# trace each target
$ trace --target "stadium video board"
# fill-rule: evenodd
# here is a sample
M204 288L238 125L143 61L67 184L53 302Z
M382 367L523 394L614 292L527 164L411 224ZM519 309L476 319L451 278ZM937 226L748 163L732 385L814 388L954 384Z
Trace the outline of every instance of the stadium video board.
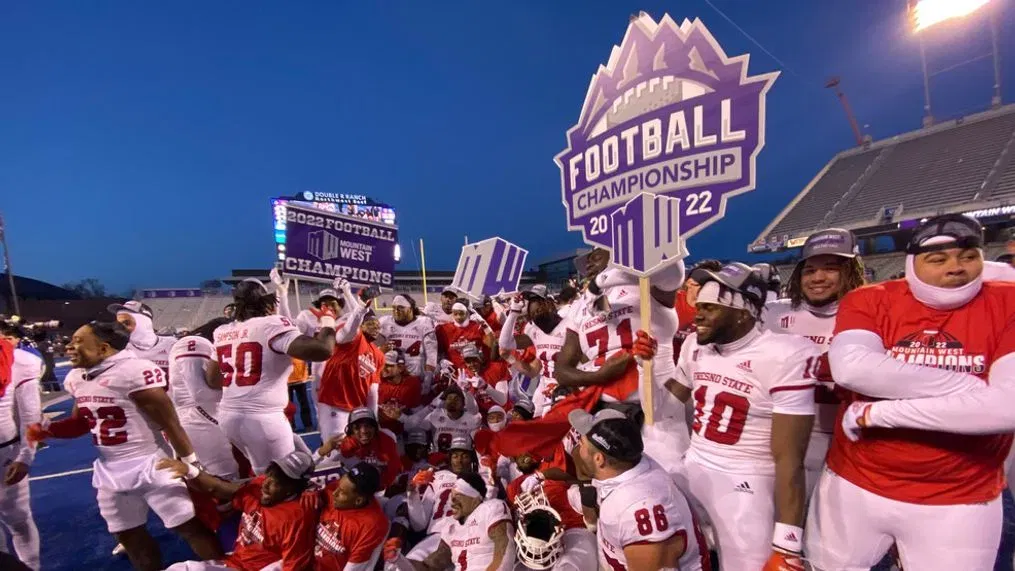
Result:
M327 212L378 222L397 227L397 218L394 208L364 195L354 194L311 191L304 191L296 195L287 197L278 197L271 199L274 223L273 232L276 249L276 261L285 260L286 228L286 205L291 203L297 206L318 209ZM395 243L395 262L400 261L400 246Z

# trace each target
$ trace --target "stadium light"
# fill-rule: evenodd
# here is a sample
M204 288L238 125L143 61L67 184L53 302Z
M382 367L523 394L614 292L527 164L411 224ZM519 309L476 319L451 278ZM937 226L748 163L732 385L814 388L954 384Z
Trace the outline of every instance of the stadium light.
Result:
M969 15L988 4L990 0L919 0L911 6L914 27L914 31L918 33L934 25L953 18L959 18Z

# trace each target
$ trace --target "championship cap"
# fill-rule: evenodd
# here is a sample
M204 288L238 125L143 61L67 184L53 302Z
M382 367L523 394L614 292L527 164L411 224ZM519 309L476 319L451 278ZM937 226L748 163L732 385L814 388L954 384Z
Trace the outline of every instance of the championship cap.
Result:
M442 289L442 293L441 294L442 296L447 295L453 295L458 298L458 290L452 286L447 286Z
M331 298L336 300L336 301L340 299L338 292L333 289L328 288L321 290L315 299L315 301L320 301L325 298Z
M448 449L449 452L455 450L470 451L470 452L474 450L471 438L464 436L460 436L452 439L452 440Z
M314 468L314 463L312 457L304 451L296 450L273 462L284 473L290 478L297 480L309 477Z
M586 437L598 448L611 457L621 461L634 462L641 458L643 451L643 443L639 427L622 412L611 409L603 409L593 415L583 410L579 409L570 412L567 418L574 429Z
M429 443L426 432L416 431L412 431L407 434L406 439L406 444L428 445Z
M463 346L460 351L460 355L463 360L476 359L482 359L482 355L478 349L473 344L469 344Z
M851 259L856 257L858 253L858 248L855 237L851 231L838 228L829 228L811 234L806 240L802 249L802 260L821 255L832 255Z
M131 300L120 304L110 304L106 310L115 315L120 312L124 312L143 315L151 319L153 315L152 309L147 305L135 300Z
M396 349L392 349L385 353L384 359L385 365L403 365L406 363L405 354L400 350Z
M346 474L360 495L369 498L378 492L381 488L381 480L380 473L376 467L366 462L360 462L350 469Z
M913 255L953 248L981 248L984 240L982 225L974 218L960 214L948 214L927 219L914 230L906 249L907 254Z
M366 407L355 408L350 414L347 425L351 426L362 420L371 420L376 426L377 422L376 417L371 409Z
M754 296L761 301L765 299L766 284L762 281L760 276L750 267L742 263L734 262L725 265L717 272L701 268L694 270L690 277L703 286L710 281L714 281L742 294Z
M534 284L521 293L524 299L529 300L533 298L545 299L549 296L546 284Z

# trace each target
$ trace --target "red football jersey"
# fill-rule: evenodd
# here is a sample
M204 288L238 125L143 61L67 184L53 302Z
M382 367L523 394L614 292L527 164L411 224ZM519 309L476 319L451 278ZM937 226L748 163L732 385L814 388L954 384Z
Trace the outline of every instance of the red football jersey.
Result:
M355 457L376 467L381 475L381 486L383 490L392 484L401 472L401 460L396 442L389 434L379 431L371 442L367 446L358 448L354 454Z
M395 384L381 380L379 387L378 397L379 405L397 405L405 413L420 406L422 401L422 383L419 377L403 374L401 383ZM402 434L404 426L401 421L392 419L384 415L383 410L379 406L379 421L382 427L390 430L397 435Z
M465 364L460 352L464 346L472 345L484 355L484 361L490 361L489 348L484 344L485 334L482 325L475 321L469 320L465 326L461 327L452 322L441 324L436 329L436 334L439 352L446 355L449 360L457 367L461 367Z
M244 571L256 571L281 559L284 571L301 571L312 565L311 552L314 540L314 527L317 517L314 509L298 499L266 507L262 506L260 501L262 484L266 478L262 475L249 482L234 495L232 502L234 508L242 512L238 533L233 553L224 560L228 566Z
M347 564L367 563L385 540L389 527L389 522L376 500L372 499L366 507L355 509L336 509L331 500L331 495L338 484L336 480L325 489L324 499L325 506L320 516L320 520L317 526L316 541L313 552L314 560L314 570L319 571L343 571Z
M337 408L350 411L356 408L366 406L369 385L380 382L380 371L384 363L384 356L380 349L368 341L361 333L357 333L353 341L336 346L332 355L325 364L320 383L318 398L319 402Z
M876 400L866 396L842 390L844 404L839 409L833 441L826 460L829 468L855 485L887 498L904 502L935 505L969 504L989 501L997 497L1005 486L1004 462L1012 443L1012 434L968 435L906 429L869 429L858 442L850 442L843 433L841 421L845 409L851 402ZM1015 349L1015 326L1008 325L1015 312L1015 284L984 283L981 293L968 304L953 311L940 311L927 307L914 298L905 280L895 280L855 290L846 295L838 311L835 334L849 330L866 330L880 335L886 349L894 358L908 363L967 372L986 381L991 364Z
M563 482L555 480L544 480L542 484L543 491L552 508L561 515L561 522L566 530L573 529L585 529L585 523L582 514L574 511L568 499L568 490L570 486ZM522 475L511 482L506 491L508 502L513 508L515 499L522 490L522 482L530 476Z

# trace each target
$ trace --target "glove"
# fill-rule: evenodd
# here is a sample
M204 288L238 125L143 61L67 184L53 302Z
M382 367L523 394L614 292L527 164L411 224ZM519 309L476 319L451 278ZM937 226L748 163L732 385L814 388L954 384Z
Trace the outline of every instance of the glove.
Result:
M288 279L283 279L277 267L272 269L269 274L269 278L279 291L284 293L287 292L289 285Z
M385 562L394 562L401 555L402 543L402 539L395 537L397 538L391 538L385 541L383 548L382 557Z
M522 351L515 350L513 353L515 358L525 363L531 363L537 359L535 347L531 346Z
M652 359L656 354L658 347L658 342L646 332L639 329L636 333L636 338L632 348L632 353L637 357L643 359Z
M524 312L527 306L526 301L520 295L512 298L509 304L508 308L509 312L513 313L520 314Z
M352 295L350 282L344 278L340 277L336 277L333 281L332 287L338 292L343 294L346 296L350 296Z
M870 411L873 403L867 402L853 402L845 410L842 421L842 427L847 438L853 442L857 441L861 438L863 429L870 427Z
M522 481L521 486L522 492L529 493L535 489L542 486L545 479L542 473L537 470L536 472L528 476Z
M27 440L30 444L34 444L45 441L45 440L53 435L39 423L32 423L26 427L26 436Z
M805 569L802 557L799 553L789 553L778 549L774 549L772 554L764 566L762 571L805 571Z
M428 468L419 471L412 477L412 486L421 491L423 489L432 484L435 478L433 469Z
M439 370L442 375L450 376L454 376L456 369L453 363L446 359L442 359L439 364Z
M320 327L334 329L336 328L336 315L330 308L323 306L319 308L312 307L308 309L318 320Z
M348 458L356 455L360 450L362 446L358 439L348 436L342 439L339 449L341 455Z

